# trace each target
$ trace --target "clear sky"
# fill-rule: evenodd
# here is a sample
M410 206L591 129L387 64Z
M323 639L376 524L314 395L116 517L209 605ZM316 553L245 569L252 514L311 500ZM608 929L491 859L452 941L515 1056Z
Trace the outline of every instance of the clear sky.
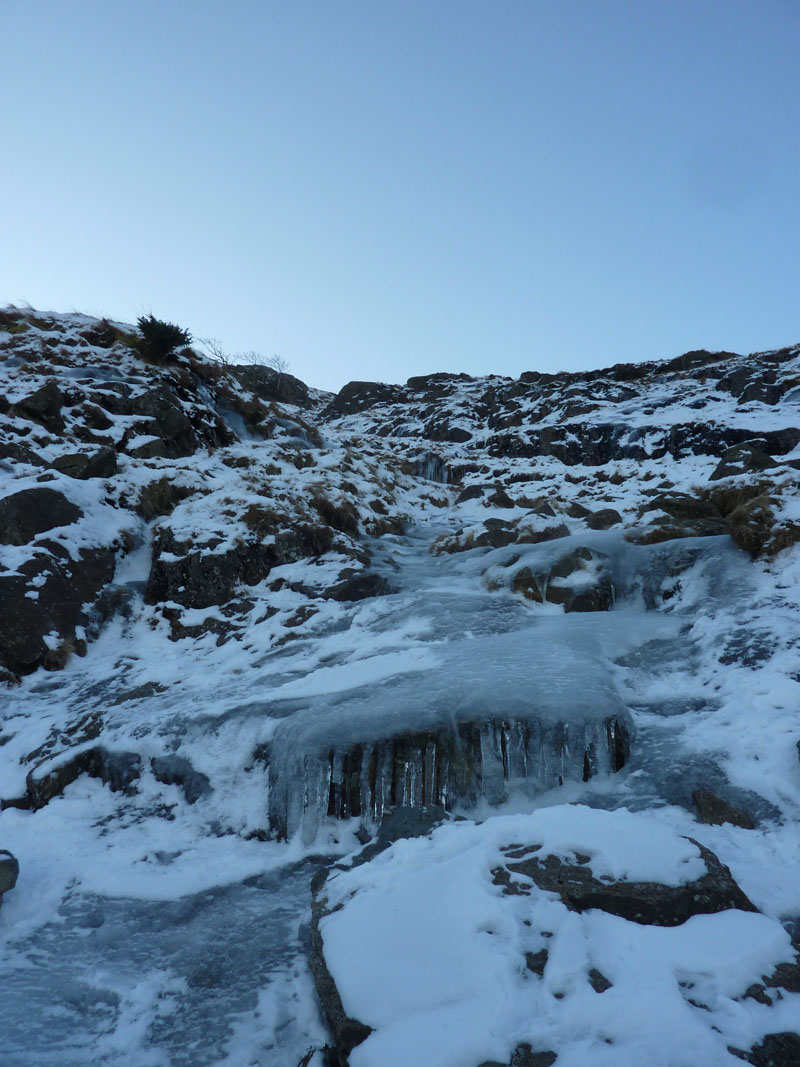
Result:
M278 353L310 384L337 389L351 378L401 381L412 374L443 370L516 375L527 369L574 369L671 356L696 347L750 351L800 340L800 0L69 0L0 0L0 301L101 314L130 321L146 311L223 342L226 349Z

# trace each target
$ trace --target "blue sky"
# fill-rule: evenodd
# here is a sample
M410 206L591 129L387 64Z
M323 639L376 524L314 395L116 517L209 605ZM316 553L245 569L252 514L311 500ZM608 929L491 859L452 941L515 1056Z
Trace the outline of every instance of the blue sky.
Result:
M2 133L0 144L0 301L132 319L146 311L222 341L226 349L281 353L294 373L319 387L338 388L352 378L396 381L435 369L516 375L528 368L553 371L672 356L694 347L751 351L800 340L800 3L796 0L345 0L266 2L251 0L0 0Z

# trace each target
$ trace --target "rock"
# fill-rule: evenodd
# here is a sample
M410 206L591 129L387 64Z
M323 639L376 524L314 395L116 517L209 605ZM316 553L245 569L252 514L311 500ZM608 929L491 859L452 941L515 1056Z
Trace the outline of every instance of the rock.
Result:
M79 453L65 454L55 459L51 464L51 468L76 479L103 478L111 478L117 472L117 456L113 448L105 446L92 454Z
M717 466L708 479L713 481L746 473L760 472L774 467L778 465L772 457L760 449L757 444L747 442L729 448L723 453Z
M332 540L330 531L307 525L301 525L277 535L273 544L263 544L256 540L244 542L225 552L204 551L176 540L168 527L162 527L157 534L145 596L147 603L153 604L165 601L173 601L187 608L202 608L223 604L232 599L239 584L254 585L265 579L274 566L321 554L329 548Z
M757 824L752 816L724 800L708 789L697 789L691 795L697 812L698 820L702 823L712 825L719 825L727 823L746 829L755 829Z
M138 501L135 506L136 513L147 522L157 517L169 515L177 504L193 494L197 490L173 483L166 477L162 477L142 487Z
M512 509L516 507L515 503L509 496L503 488L498 487L491 495L487 497L485 502L487 506L491 506L506 509Z
M595 991L600 994L612 988L613 984L596 968L592 968L588 975L590 983Z
M93 611L101 607L104 589L113 578L116 559L110 548L81 549L76 560L41 553L19 566L17 573L0 575L0 598L5 608L0 614L0 665L20 675L28 674L40 666L50 669L61 669L65 664L71 651L80 648L75 636L77 626L89 628Z
M548 960L549 954L547 949L542 949L535 953L529 952L525 952L526 968L539 977L543 977Z
M612 508L605 508L589 514L586 517L586 522L590 529L595 530L606 530L613 526L622 522L622 518L618 511Z
M437 826L448 818L445 808L441 805L432 804L421 807L398 807L384 814L379 825L377 836L377 843L387 846L398 840L426 836Z
M541 1051L534 1051L530 1043L524 1042L518 1045L512 1054L511 1059L508 1065L495 1061L485 1061L478 1067L551 1067L557 1061L557 1054L551 1050Z
M464 488L457 497L454 503L458 504L483 497L485 493L489 491L491 487L486 485L473 484Z
M54 758L47 759L33 768L26 777L27 794L34 810L39 810L60 794L83 773L99 779L114 792L132 793L141 772L141 756L132 752L110 751L103 746L91 746L75 751L68 751Z
M767 547L775 522L770 500L767 496L758 496L738 506L728 515L727 520L731 536L737 546L750 553L753 558L762 555Z
M580 548L562 557L547 571L534 571L529 567L523 567L512 578L511 587L513 592L520 593L528 599L538 603L545 602L562 605L565 612L607 611L613 606L614 594L610 575L603 565L605 557L586 548Z
M187 802L191 805L212 792L210 781L206 775L194 769L188 759L175 755L169 755L162 757L154 757L151 761L151 768L156 779L163 784L176 785L182 788Z
M304 407L311 405L308 387L299 379L285 372L280 372L270 367L255 365L244 365L226 368L228 375L238 382L245 390L252 393L261 400L269 402L276 402Z
M4 849L0 849L0 904L2 904L2 898L5 893L11 890L15 887L18 878L19 870L19 864L16 858L8 851Z
M317 878L312 883L312 897L310 937L309 965L322 1008L336 1046L336 1054L340 1067L347 1067L348 1058L353 1048L362 1043L373 1031L370 1027L348 1016L343 1007L341 998L326 963L320 926L321 920L328 914L327 899L324 895L324 870L323 879Z
M33 393L17 401L10 407L10 414L17 415L30 419L40 424L53 433L61 433L64 428L64 421L61 412L63 404L63 396L55 380L51 379Z
M186 415L172 390L162 382L131 400L130 405L131 414L147 417L147 422L137 424L134 435L151 435L163 441L164 455L170 458L177 458L192 455L196 450L198 443L191 420Z
M489 547L494 549L504 547L516 541L518 533L516 526L510 522L498 519L487 519L484 523L484 531L476 537L474 543L475 547Z
M354 537L358 536L359 520L358 512L351 500L346 500L339 504L335 504L326 497L318 494L312 497L311 503L319 515L322 521L335 529Z
M393 591L387 579L377 574L370 572L360 572L328 588L323 594L324 598L342 602L355 602L371 597L387 595Z
M756 1045L748 1052L729 1047L730 1052L755 1067L796 1067L800 1062L800 1034L788 1031L779 1033L767 1034L762 1041Z
M379 404L393 404L405 400L405 392L401 387L377 382L352 381L346 384L329 404L322 413L323 417L331 418L356 413Z
M519 544L536 544L568 536L570 532L566 524L562 523L557 525L545 527L541 529L536 529L529 527L524 527L520 528L516 539Z
M81 509L71 502L61 493L53 489L37 487L19 491L0 500L0 543L19 546L27 544L39 534L57 527L71 525L83 516Z
M434 372L429 374L411 377L407 379L407 387L412 391L425 393L427 398L435 399L448 395L451 391L454 384L475 380L465 373L441 372Z
M581 912L593 907L643 925L677 926L696 914L711 914L733 908L752 912L757 910L732 878L730 871L711 851L690 838L699 850L708 872L695 881L679 886L668 886L657 883L637 882L608 882L596 878L587 864L565 862L556 856L549 855L541 859L534 855L495 869L493 873L495 884L504 886L506 892L513 892L511 875L524 875L542 890L556 893L569 910Z

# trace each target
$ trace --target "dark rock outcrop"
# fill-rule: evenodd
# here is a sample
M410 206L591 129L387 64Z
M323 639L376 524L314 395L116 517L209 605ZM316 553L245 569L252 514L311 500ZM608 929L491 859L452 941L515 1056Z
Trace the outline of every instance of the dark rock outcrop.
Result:
M151 435L162 443L162 447L154 455L159 454L171 458L185 457L193 454L199 445L192 422L183 409L175 394L164 381L144 392L133 398L130 403L130 414L144 417L146 421L136 424L135 433L139 435Z
M376 382L353 381L346 384L328 405L323 412L323 417L333 418L344 415L356 413L379 404L392 404L402 401L405 397L405 391L399 386Z
M171 601L188 608L202 608L223 604L232 599L239 584L252 586L264 580L274 566L321 554L331 546L331 534L328 528L301 525L279 533L273 543L264 544L256 540L244 542L225 552L195 549L189 544L177 542L169 528L160 529L156 539L152 564L145 595L149 604Z
M101 608L101 594L113 577L116 561L113 551L109 548L81 549L77 559L43 552L36 555L18 568L18 573L0 576L0 595L4 608L0 616L0 664L17 674L27 674L42 665L52 670L63 667L71 651L85 651L76 637L76 628L80 626L92 628L92 607Z
M10 409L10 414L33 420L54 433L60 433L64 427L62 408L64 399L56 381L51 379L31 394L17 401Z
M242 365L227 368L227 373L245 389L263 401L276 402L304 407L310 406L309 388L299 379L285 372L280 372L270 367L255 365Z
M757 1044L748 1052L729 1047L729 1052L755 1067L796 1067L800 1062L800 1034L796 1032L786 1032L767 1034L762 1041Z
M49 488L35 487L16 492L0 500L0 543L19 546L27 544L39 534L57 527L71 525L80 519L83 513L79 507L70 501L62 493Z
M504 1064L497 1061L485 1061L478 1067L551 1067L557 1061L557 1054L551 1050L535 1051L530 1043L524 1042L518 1045L512 1055L509 1064Z

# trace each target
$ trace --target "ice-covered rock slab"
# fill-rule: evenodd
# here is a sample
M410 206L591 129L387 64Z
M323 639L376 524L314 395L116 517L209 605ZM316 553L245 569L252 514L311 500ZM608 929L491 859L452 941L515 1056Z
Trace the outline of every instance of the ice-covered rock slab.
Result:
M270 745L270 820L273 830L289 837L302 827L306 841L314 838L321 818L358 816L377 821L390 806L440 805L448 809L473 807L481 798L497 804L516 786L535 792L621 769L629 752L630 720L610 670L603 642L617 643L611 625L604 631L592 624L566 626L557 618L545 628L533 627L504 633L462 637L428 645L417 660L407 660L405 672L369 685L311 696L305 702L276 701L270 709L279 720Z
M291 759L286 752L270 766L270 825L279 836L290 836L301 827L305 839L313 840L322 817L344 818L357 817L379 823L384 813L398 807L418 808L429 807L470 810L482 799L493 805L503 802L512 788L536 793L574 781L587 781L595 775L615 773L626 763L630 739L627 716L621 715L595 721L549 722L541 719L468 721L335 748L320 754L298 752Z

